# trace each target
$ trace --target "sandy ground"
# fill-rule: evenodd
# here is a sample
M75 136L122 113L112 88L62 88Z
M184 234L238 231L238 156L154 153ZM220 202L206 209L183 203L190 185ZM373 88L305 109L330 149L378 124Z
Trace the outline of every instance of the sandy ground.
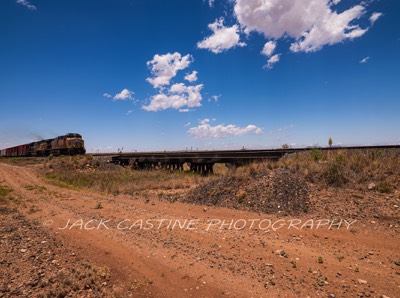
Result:
M0 239L2 243L0 266L0 297L23 296L37 296L46 289L45 285L40 288L40 280L48 273L38 271L34 262L24 257L33 251L32 258L51 248L53 257L47 261L55 265L42 270L58 271L87 262L103 268L109 268L111 278L102 284L104 291L102 296L139 297L376 297L400 297L400 246L398 209L392 212L395 216L388 219L366 213L354 223L354 217L336 217L331 230L324 219L334 220L325 213L314 212L296 218L247 212L217 207L208 207L177 202L173 203L122 195L115 196L55 187L37 176L31 168L0 164L0 181L11 188L13 196L20 200L19 217L1 214L2 222ZM18 227L11 229L6 228L20 222L24 230L22 239L11 245L12 235ZM91 296L90 292L82 292L82 296ZM345 210L346 205L336 207ZM398 203L398 198L391 198Z

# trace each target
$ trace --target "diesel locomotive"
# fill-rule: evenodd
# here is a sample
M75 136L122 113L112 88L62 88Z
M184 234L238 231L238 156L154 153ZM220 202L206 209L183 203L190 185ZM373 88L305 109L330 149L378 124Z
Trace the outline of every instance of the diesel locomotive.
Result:
M47 156L52 155L56 156L63 155L72 155L85 154L86 152L84 145L84 141L81 135L76 133L68 133L65 135L59 136L55 138L38 141L26 144L4 149L0 151L0 156L9 157L24 157Z

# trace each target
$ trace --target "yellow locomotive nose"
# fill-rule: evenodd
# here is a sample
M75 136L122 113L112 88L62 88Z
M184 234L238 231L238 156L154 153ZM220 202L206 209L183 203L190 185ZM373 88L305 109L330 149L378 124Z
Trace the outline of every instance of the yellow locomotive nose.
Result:
M81 148L83 147L82 140L78 139L69 139L68 142L68 148Z

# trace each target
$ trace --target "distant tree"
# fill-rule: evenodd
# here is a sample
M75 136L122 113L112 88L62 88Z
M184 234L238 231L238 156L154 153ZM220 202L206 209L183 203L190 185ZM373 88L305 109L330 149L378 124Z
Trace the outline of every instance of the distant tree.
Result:
M280 147L282 147L282 149L289 149L289 145L288 144L284 144Z
M329 137L328 143L331 148L332 146L332 144L333 142L331 137Z

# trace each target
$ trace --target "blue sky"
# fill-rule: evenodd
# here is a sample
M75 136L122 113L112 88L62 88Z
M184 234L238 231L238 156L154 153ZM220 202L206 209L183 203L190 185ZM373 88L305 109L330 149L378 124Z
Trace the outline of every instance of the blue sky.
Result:
M272 148L287 144L297 147L316 145L326 146L330 136L337 145L400 144L400 5L399 1L313 0L264 0L167 1L157 0L1 0L0 5L0 148L7 147L71 132L82 133L88 151L145 150L215 149Z

